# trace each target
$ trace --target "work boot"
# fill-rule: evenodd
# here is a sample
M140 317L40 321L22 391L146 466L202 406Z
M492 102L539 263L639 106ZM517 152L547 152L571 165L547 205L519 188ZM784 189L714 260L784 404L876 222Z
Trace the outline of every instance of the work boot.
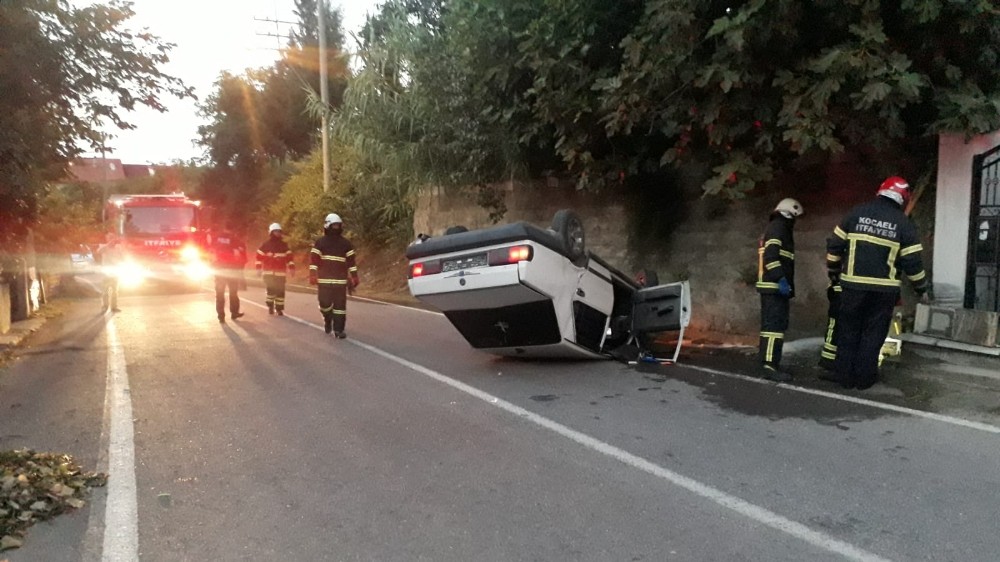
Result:
M332 318L325 318L324 321L324 330L326 334L330 334L332 331Z
M268 311L269 315L274 315L275 311L275 309L273 305L272 304L268 304Z
M792 375L784 371L779 370L773 366L769 365L764 365L762 368L762 374L763 378L776 382L785 382L783 383L791 382L793 379Z
M224 314L220 314L219 316L218 314L218 321L221 323L225 323L225 316Z
M280 308L276 310L278 316L284 316L284 314L283 309L280 309Z
M346 333L342 331L337 331L339 332L335 332L335 337L338 339L346 339Z
M233 320L235 320L244 316L245 314L246 313L238 312L237 313L233 313L231 316Z

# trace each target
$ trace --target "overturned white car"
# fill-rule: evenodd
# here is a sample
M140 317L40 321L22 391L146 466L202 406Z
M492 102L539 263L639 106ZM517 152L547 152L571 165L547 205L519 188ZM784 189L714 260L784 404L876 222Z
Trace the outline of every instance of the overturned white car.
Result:
M443 237L425 238L406 249L410 265L408 286L414 297L442 312L475 349L503 356L585 358L609 357L612 351L658 332L679 331L673 357L675 361L692 311L688 282L657 285L654 273L645 273L636 281L586 250L583 224L575 212L563 210L556 213L551 228L545 229L523 222L470 231L460 227L451 227Z

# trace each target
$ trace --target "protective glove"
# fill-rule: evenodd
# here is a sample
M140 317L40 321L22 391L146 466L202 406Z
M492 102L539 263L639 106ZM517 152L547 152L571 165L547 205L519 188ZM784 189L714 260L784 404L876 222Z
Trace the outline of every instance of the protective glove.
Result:
M356 276L352 276L350 279L350 287L353 289L358 287L360 283L360 279Z
M929 294L926 292L922 292L918 294L920 304L930 305L931 301Z
M786 297L791 295L791 287L789 283L786 278L782 277L778 282L779 288L779 294Z
M309 276L309 284L312 285L317 285L318 283L318 276L317 272L313 271L310 271Z
M838 285L840 282L840 272L836 271L828 271L828 277L830 281L831 285Z

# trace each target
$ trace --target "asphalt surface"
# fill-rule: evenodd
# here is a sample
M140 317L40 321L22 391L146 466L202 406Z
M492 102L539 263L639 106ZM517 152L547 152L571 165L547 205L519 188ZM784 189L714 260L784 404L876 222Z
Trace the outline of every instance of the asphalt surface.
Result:
M643 365L641 369L612 362L531 362L495 359L472 350L441 315L355 300L349 303L348 340L335 340L322 332L314 295L289 293L287 317L271 317L259 306L245 304L246 317L219 325L209 293L124 296L118 315L99 315L96 301L76 300L60 322L50 322L0 375L0 449L20 447L71 453L86 467L107 467L108 322L124 354L133 421L139 558L149 560L996 560L1000 545L995 521L1000 498L1000 433L677 365ZM87 508L30 529L24 548L0 554L11 560L99 560L109 491L100 488ZM263 302L262 291L250 290L243 301Z

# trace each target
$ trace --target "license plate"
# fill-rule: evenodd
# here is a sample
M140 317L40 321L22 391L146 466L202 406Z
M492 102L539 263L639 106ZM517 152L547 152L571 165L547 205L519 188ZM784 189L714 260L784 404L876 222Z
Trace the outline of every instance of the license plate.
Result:
M471 255L443 261L442 267L442 271L446 272L462 270L479 267L483 267L488 265L487 254L483 254Z

